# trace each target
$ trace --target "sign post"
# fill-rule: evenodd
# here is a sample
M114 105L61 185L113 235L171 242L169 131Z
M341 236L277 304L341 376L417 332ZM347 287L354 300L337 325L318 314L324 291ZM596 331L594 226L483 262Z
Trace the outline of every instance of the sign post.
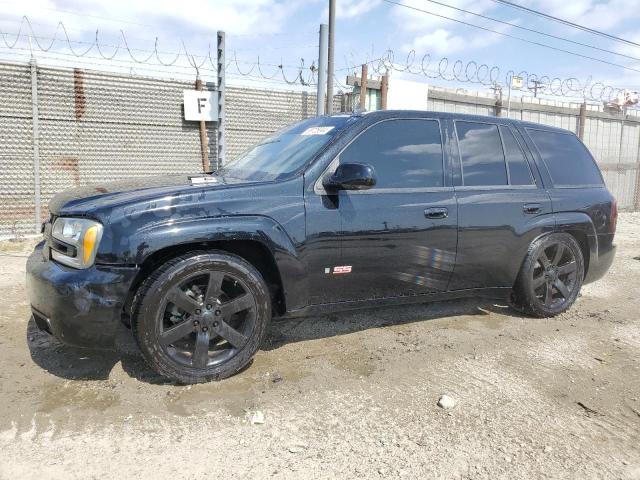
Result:
M210 173L211 167L209 160L209 145L206 127L206 122L217 122L217 159L215 169L220 169L224 161L225 149L224 121L225 67L225 31L217 31L217 52L218 62L217 67L218 73L216 89L212 91L203 89L203 84L198 72L195 85L195 90L183 90L184 120L200 122L200 136L203 172Z

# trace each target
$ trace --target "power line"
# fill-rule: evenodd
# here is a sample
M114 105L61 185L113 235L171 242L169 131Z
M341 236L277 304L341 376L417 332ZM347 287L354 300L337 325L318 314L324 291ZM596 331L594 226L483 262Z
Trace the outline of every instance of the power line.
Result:
M383 0L384 2L416 11L465 25L471 27L513 39L545 48L594 61L616 67L640 73L640 69L630 67L605 60L556 47L543 43L527 39L481 26L443 15L435 13L415 7L390 0Z
M139 26L147 27L151 27L151 25L120 19L118 19L96 15L84 13L80 13L72 11L53 8L47 7L39 7L40 9L45 10L77 16L85 18L91 18L113 22L129 24ZM9 4L12 2L6 2L2 1L0 4Z
M572 40L559 36L533 29L525 27L509 22L474 12L434 0L425 0L425 1L448 8L477 17L512 27L521 30L534 33L540 35L574 44L580 46L597 50L610 54L628 58L636 61L640 61L640 58L609 50L592 45Z
M496 3L501 4L513 8L525 11L531 14L555 21L574 28L597 35L634 46L640 47L640 44L627 39L626 39L597 30L557 17L511 2L504 0L490 0Z

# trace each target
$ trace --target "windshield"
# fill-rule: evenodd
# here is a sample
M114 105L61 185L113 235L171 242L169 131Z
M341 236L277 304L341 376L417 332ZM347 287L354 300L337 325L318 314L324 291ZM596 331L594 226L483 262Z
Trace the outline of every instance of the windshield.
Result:
M349 116L333 116L312 118L284 128L251 148L229 163L219 171L219 174L236 178L253 181L278 180L298 170L310 161L326 144L355 119Z

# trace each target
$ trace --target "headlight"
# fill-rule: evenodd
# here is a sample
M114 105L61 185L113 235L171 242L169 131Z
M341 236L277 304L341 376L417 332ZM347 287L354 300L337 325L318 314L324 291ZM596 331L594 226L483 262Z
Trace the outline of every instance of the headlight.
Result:
M89 268L94 262L99 243L101 239L103 231L103 226L99 223L88 219L72 218L58 218L55 222L52 229L52 236L55 240L52 243L52 258L60 263L79 269ZM62 245L57 245L59 241Z

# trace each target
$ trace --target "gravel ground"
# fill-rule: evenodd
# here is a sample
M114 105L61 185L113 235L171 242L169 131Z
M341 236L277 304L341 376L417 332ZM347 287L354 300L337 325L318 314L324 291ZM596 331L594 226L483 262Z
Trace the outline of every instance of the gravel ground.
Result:
M24 258L19 256L29 246L5 243L1 246L0 273L0 479L61 478L209 478L215 475L238 478L559 478L640 478L640 260L640 214L622 214L618 226L618 256L607 278L586 287L574 307L559 318L541 320L523 317L506 306L473 300L437 303L413 307L387 308L273 323L266 343L251 366L233 378L217 383L187 387L169 384L151 373L131 347L119 353L71 349L36 331L31 321L24 291ZM444 393L457 403L449 410L436 405ZM251 423L263 414L265 423Z

